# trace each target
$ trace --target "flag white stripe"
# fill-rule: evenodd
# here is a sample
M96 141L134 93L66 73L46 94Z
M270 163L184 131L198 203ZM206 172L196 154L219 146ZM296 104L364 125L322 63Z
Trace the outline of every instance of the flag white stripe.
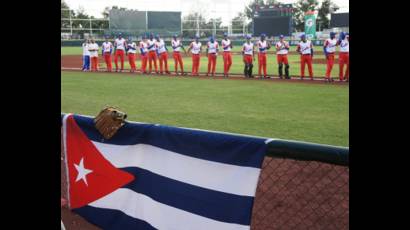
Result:
M239 166L210 161L187 156L150 145L145 144L127 145L114 145L97 142L92 142L96 147L108 161L118 168L131 167L138 167L152 172L162 176L190 184L217 191L233 194L247 196L254 196L255 194L260 169L251 167Z
M158 229L183 230L187 229L208 230L214 229L223 230L249 230L250 226L222 222L214 220L166 205L158 202L144 195L125 188L121 188L96 201L89 204L92 207L118 210L131 217L139 219L147 222L154 227Z

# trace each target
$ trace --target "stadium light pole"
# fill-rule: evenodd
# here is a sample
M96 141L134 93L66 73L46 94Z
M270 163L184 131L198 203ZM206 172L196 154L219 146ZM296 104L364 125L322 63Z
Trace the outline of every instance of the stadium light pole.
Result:
M73 33L72 24L71 10L70 9L68 10L69 14L70 26L70 35L72 38L72 31Z

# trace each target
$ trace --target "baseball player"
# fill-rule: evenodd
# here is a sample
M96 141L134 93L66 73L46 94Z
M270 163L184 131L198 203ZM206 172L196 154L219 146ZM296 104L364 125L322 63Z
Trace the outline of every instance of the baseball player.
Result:
M109 38L107 35L105 38L105 42L103 42L102 47L102 55L104 58L106 64L107 70L105 71L110 72L112 71L112 65L111 54L113 49L113 45L112 44L109 40Z
M135 62L136 58L136 54L137 46L135 42L133 42L131 37L129 37L127 44L127 50L128 58L130 66L130 72L132 73L136 71L136 66Z
M118 57L120 57L121 65L120 73L121 72L122 72L124 68L124 62L125 50L127 46L126 41L123 37L122 39L122 33L119 33L117 39L115 39L114 44L114 50L115 56L114 54L114 59L116 70L117 73L118 71Z
M338 44L340 48L339 51L339 80L341 81L346 80L344 81L349 81L349 34L347 33L342 32L341 34L340 32ZM344 65L346 65L346 71L343 79L343 73Z
M337 42L336 37L335 39L335 34L334 32L330 32L330 38L326 39L324 43L323 49L327 60L327 66L326 70L325 81L326 81L330 82L334 80L330 77L332 68L333 68L334 62L334 55L336 50Z
M200 58L200 54L202 50L202 45L200 41L199 43L199 36L197 35L196 34L195 39L193 42L192 41L188 49L188 53L191 49L192 57L192 76L199 76L198 72L199 70Z
M181 47L183 49L185 53L187 53L186 52L182 44L181 40L177 39L177 35L173 35L173 39L172 39L171 43L173 50L173 56L175 63L175 72L177 76L178 74L178 63L179 63L181 70L181 75L184 75L183 62L182 57L180 51Z
M254 45L253 44L250 40L251 40L251 36L249 35L246 36L246 41L243 45L242 53L243 57L243 60L245 65L244 69L244 73L245 77L253 78L252 74L253 62L255 59Z
M288 42L284 40L284 36L280 34L279 38L280 40L275 44L277 57L278 69L279 76L282 80L283 76L283 64L285 64L285 77L286 79L290 79L289 72L288 54L289 48L289 44Z
M311 80L313 80L312 58L313 56L313 46L311 42L312 41L306 40L306 36L304 34L302 35L301 36L301 40L298 45L296 50L301 56L301 80L305 79L304 78L305 64L309 65L308 66L309 74Z
M148 51L147 36L143 34L142 39L139 44L140 51L141 57L141 73L146 74L146 67L148 59Z
M90 43L89 39L85 39L83 45L82 43L83 55L83 62L82 71L89 71L90 69L90 53L88 49L88 47Z
M157 56L158 56L160 68L160 74L163 74L163 64L165 67L165 72L166 74L170 74L169 70L168 69L168 50L164 41L160 37L158 34L155 36L156 42Z
M224 77L228 77L230 68L232 64L232 59L231 50L233 47L231 42L229 38L228 40L228 35L225 31L224 36L224 38L221 43L223 50L224 71Z
M216 62L217 54L219 50L219 45L217 41L216 42L213 36L211 36L207 44L206 52L208 55L208 71L206 75L207 77L211 72L211 76L214 76L215 72ZM228 74L224 74L225 77Z
M155 74L156 72L158 75L157 58L157 52L156 41L154 40L154 36L151 32L147 41L148 56L149 68L149 72L151 75L152 71L152 62L153 62L155 70Z
M98 71L98 55L99 47L97 43L95 43L94 39L91 39L91 43L89 44L88 49L90 53L91 63L91 71L94 72Z
M259 49L258 58L258 65L259 63L258 74L261 78L262 77L261 73L263 68L263 77L266 78L267 78L267 63L266 56L267 50L271 47L270 43L265 40L266 36L266 34L262 33L260 37L260 39L257 43L258 51Z

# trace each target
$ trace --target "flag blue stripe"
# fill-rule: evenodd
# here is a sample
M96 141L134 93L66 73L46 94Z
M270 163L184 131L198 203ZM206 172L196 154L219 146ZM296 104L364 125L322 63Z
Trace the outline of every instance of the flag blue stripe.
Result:
M161 203L192 213L223 222L230 223L234 223L244 225L250 225L252 208L253 207L254 197L242 196L220 192L195 186L161 176L137 167L120 168L134 175L137 179L123 187L145 195Z
M86 206L72 210L86 219L93 224L98 226L105 230L133 229L146 230L154 230L156 229L146 222L129 216L120 211L108 209L91 207L92 206Z
M147 144L192 157L223 163L241 166L260 168L267 148L265 141L267 139L240 136L186 129L160 125L127 123L121 128L118 131L114 137L108 140L104 140L102 136L96 129L92 118L74 115L75 120L90 140L107 144L124 145Z

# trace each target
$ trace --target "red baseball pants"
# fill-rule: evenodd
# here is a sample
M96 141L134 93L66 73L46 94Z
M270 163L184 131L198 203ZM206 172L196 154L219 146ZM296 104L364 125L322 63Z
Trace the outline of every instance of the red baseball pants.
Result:
M92 57L90 58L91 60L91 71L98 71L98 57Z
M128 58L131 69L131 71L136 71L136 66L135 62L136 58L136 54L134 53L128 53Z
M339 52L339 79L342 80L343 80L343 73L344 65L346 65L346 71L344 75L344 78L348 80L349 78L349 52Z
M327 63L326 74L326 78L330 78L331 73L334 63L334 53L328 53L327 56Z
M120 57L121 65L121 70L123 70L124 66L124 58L125 54L124 50L119 50L117 49L114 56L114 59L116 70L118 70L118 56Z
M142 73L146 73L146 67L148 59L148 55L146 54L142 55L141 56L141 71Z
M175 73L179 72L178 71L178 62L179 64L181 69L181 73L185 72L184 71L182 57L180 53L178 52L173 52L173 56L175 64Z
M231 52L227 51L223 52L224 69L224 74L229 74L229 71L232 64L232 57Z
M208 72L207 72L209 75L210 71L213 75L215 73L216 61L216 57L217 57L215 53L209 53L208 56Z
M149 72L152 72L152 62L153 62L155 70L155 72L158 72L157 61L157 56L155 51L149 51L148 56L149 68Z
M264 76L268 75L267 74L266 57L266 53L259 53L258 56L258 61L259 65L258 72L259 76L261 76L262 68L263 70Z
M313 75L312 62L312 58L311 54L304 54L306 55L301 55L301 77L304 78L305 68L305 64L307 64L309 72L309 75L311 79L313 79Z
M277 62L278 64L285 63L283 64L288 65L288 59L287 54L278 54L277 57Z
M200 55L198 54L192 54L192 75L198 75L200 60Z
M253 62L253 56L251 55L244 55L244 58L243 59L246 64L252 64Z
M159 54L159 61L160 69L160 73L163 73L163 65L165 65L165 72L169 72L168 69L168 64L167 59L168 61L168 56L167 52L163 52Z
M109 52L105 52L104 55L104 59L106 64L107 70L107 71L111 72L112 70L112 66L111 53Z

